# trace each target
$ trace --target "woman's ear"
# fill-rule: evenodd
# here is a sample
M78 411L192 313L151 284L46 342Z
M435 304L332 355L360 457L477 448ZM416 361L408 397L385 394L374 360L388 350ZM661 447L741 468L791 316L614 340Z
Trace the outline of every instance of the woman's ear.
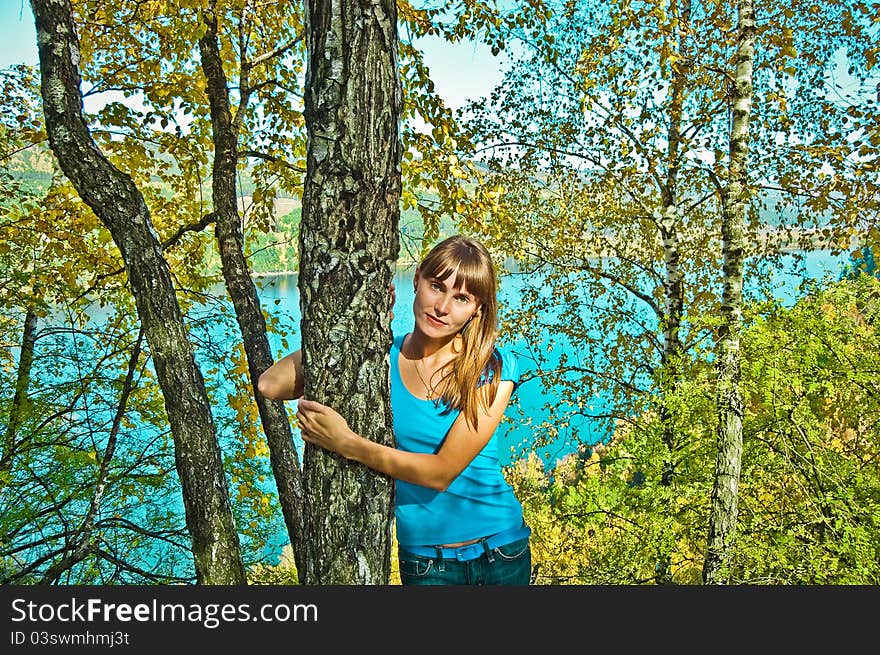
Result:
M418 285L420 277L420 269L417 265L417 267L414 274L414 279L413 283L414 287L414 291L417 290Z

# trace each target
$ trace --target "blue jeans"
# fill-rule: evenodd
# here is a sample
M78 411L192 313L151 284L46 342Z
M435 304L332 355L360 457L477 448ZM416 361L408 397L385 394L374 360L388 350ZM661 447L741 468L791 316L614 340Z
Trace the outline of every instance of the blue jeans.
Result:
M464 561L453 559L423 556L407 552L401 548L398 553L400 576L403 585L529 585L531 570L531 555L529 538L527 537L495 548L475 559Z

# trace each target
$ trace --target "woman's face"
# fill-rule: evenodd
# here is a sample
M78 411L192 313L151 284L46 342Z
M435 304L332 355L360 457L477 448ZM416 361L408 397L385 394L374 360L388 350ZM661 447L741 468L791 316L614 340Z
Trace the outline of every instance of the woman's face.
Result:
M416 292L413 307L416 327L427 336L435 338L445 337L456 334L462 329L476 312L479 306L476 297L469 293L464 285L459 289L455 289L456 272L443 280L425 277L417 271L415 277Z

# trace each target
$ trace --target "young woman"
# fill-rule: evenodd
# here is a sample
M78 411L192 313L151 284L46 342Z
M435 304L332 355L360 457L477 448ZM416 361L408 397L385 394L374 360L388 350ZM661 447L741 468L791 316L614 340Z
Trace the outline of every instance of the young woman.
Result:
M497 277L486 247L470 237L453 236L436 245L415 270L412 332L394 337L390 353L391 401L396 448L381 445L356 435L337 411L302 397L303 387L301 351L290 354L269 368L259 379L259 392L270 398L287 399L300 398L297 415L303 439L395 478L395 511L400 575L403 584L529 584L531 568L530 529L524 522L521 505L501 473L495 433L519 380L516 358L496 348L497 314Z

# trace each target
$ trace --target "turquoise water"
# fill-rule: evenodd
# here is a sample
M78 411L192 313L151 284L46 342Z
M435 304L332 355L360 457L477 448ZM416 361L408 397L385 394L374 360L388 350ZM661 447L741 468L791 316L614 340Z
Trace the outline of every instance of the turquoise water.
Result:
M499 456L505 464L529 449L533 440L531 428L522 426L517 420L520 410L533 418L535 424L539 423L544 413L542 406L550 400L542 393L538 382L534 380L521 385L517 392L516 404L508 409L505 420L499 427ZM300 318L299 299L296 273L258 278L258 290L262 304L279 307L284 316L283 327L294 336L288 338L288 349L284 350L279 335L270 335L270 345L276 358L299 347L298 331ZM412 305L414 298L412 271L400 271L395 276L396 298L391 330L395 334L406 334L412 329ZM516 304L523 282L520 278L513 276L505 282L501 302ZM549 458L560 457L576 448L577 444L562 443L538 449ZM518 359L522 372L532 371L524 343L506 343L505 345L519 354ZM295 429L295 438L298 450L301 446L299 434Z
M521 416L530 417L532 425L538 425L551 416L546 406L564 410L552 391L546 393L536 379L519 386L515 405L508 409L505 422L499 427L499 455L504 464L532 449L550 463L575 451L580 443L594 444L608 437L607 431L599 428L583 417L572 417L570 426L554 443L533 449L533 428L523 423ZM802 255L788 255L768 273L770 293L786 304L792 303L800 293L799 286L804 281L838 276L843 258L824 251L816 251ZM258 291L264 306L278 308L283 317L282 325L292 336L288 337L287 350L283 349L279 335L270 336L270 345L276 358L299 347L299 326L300 316L297 274L288 274L257 278ZM409 332L412 326L413 270L401 270L395 276L396 299L391 330L396 334ZM520 275L504 275L498 301L502 307L515 308L522 304L522 292L530 280ZM500 342L518 353L521 370L525 373L534 372L534 363L527 354L533 348L546 350L546 344L528 344L510 340ZM570 357L580 356L579 346L562 340L555 345L551 363L564 353ZM590 393L590 402L597 413L608 408L609 399ZM758 289L751 287L747 276L744 292L748 296L755 297ZM589 365L601 368L602 362L593 360ZM651 318L642 313L640 320L650 322ZM298 449L301 445L298 432L295 436Z
M538 380L530 380L519 387L515 404L508 409L507 419L499 428L499 457L504 463L533 450L550 466L557 460L576 450L581 443L594 444L610 435L597 422L583 417L571 418L571 424L552 444L534 447L535 432L525 419L535 426L552 419L554 409L564 415L567 409L552 389L545 390ZM230 383L223 370L211 375L207 373L213 362L206 356L209 351L223 355L232 352L240 342L240 334L222 284L212 290L219 299L190 313L190 328L199 361L209 382L216 386L214 397L218 399L214 412L222 438L233 438L240 429L234 414L223 402ZM287 333L287 345L278 334L269 335L273 356L279 357L299 347L300 308L296 273L256 278L262 306L279 317L281 328ZM800 284L805 280L839 277L841 265L845 258L825 252L811 252L800 261L792 254L766 273L771 281L769 293L787 305L801 295ZM515 341L503 343L519 354L520 368L526 375L534 370L534 363L529 356L529 350L539 350L550 356L547 363L551 367L561 353L585 358L589 356L580 345L560 340L549 354L547 343L529 344ZM395 334L408 332L412 325L412 271L403 270L395 276L396 298L392 328ZM505 275L502 281L499 303L505 308L515 308L521 306L523 290L533 281L521 275ZM266 550L267 559L275 560L288 539L280 518L279 531ZM585 388L583 392L598 413L611 401ZM263 484L266 491L274 494L275 488L267 462L255 462L267 475ZM137 430L139 443L158 437L157 429L146 426ZM101 333L101 322L108 320L103 310L96 310L91 322L97 333ZM746 279L745 295L755 297L759 291L749 283L764 276L754 274ZM75 376L76 372L59 361L55 373L62 377ZM544 316L541 320L554 319L566 309L558 304L549 311L558 313L554 316ZM601 366L601 355L595 355L589 363L595 367ZM294 430L295 445L301 452L302 445L298 431ZM182 514L181 498L175 494L173 503ZM121 441L120 448L137 448L138 444ZM106 417L94 415L99 423L112 417L109 412ZM208 318L199 320L200 313ZM222 313L218 319L218 305Z
M518 388L516 400L508 409L505 421L499 427L499 457L504 464L533 451L544 461L548 469L558 460L576 451L581 444L590 445L609 438L608 429L584 416L566 416L569 424L552 443L536 447L534 427L553 418L553 411L565 416L571 408L565 406L552 389L546 391L537 379L532 379ZM785 304L791 304L802 294L801 285L806 281L828 278L838 279L844 258L822 250L801 255L791 254L759 273L755 270L745 277L744 294L749 299L768 293ZM277 358L299 347L300 312L296 273L257 278L257 286L263 307L274 308L280 318L281 326L288 334L285 348L279 335L270 335L270 344L273 354ZM392 327L394 334L408 333L412 328L413 270L400 270L395 276L396 299ZM534 282L521 274L503 276L498 305L509 309L521 306L524 289ZM596 369L602 366L602 353L586 354L580 346L559 338L545 364L551 368L563 353L572 359L591 357L589 364ZM520 341L501 342L518 354L521 371L526 374L534 372L534 362L529 356L529 350L538 349L548 355L548 344L527 344ZM610 408L611 400L586 388L584 392L594 413L600 414ZM281 525L279 535L267 548L265 557L275 560L288 540L286 531ZM637 308L631 316L649 326L657 321ZM294 429L294 438L297 449L301 452L302 443L298 430ZM751 283L760 279L771 281L759 288ZM274 483L267 477L266 490L274 492ZM237 334L229 334L230 343L236 343L239 338ZM565 308L557 305L555 311L562 313ZM223 295L222 287L217 288L217 295ZM214 335L212 339L221 339L221 335ZM622 309L612 306L611 311Z

